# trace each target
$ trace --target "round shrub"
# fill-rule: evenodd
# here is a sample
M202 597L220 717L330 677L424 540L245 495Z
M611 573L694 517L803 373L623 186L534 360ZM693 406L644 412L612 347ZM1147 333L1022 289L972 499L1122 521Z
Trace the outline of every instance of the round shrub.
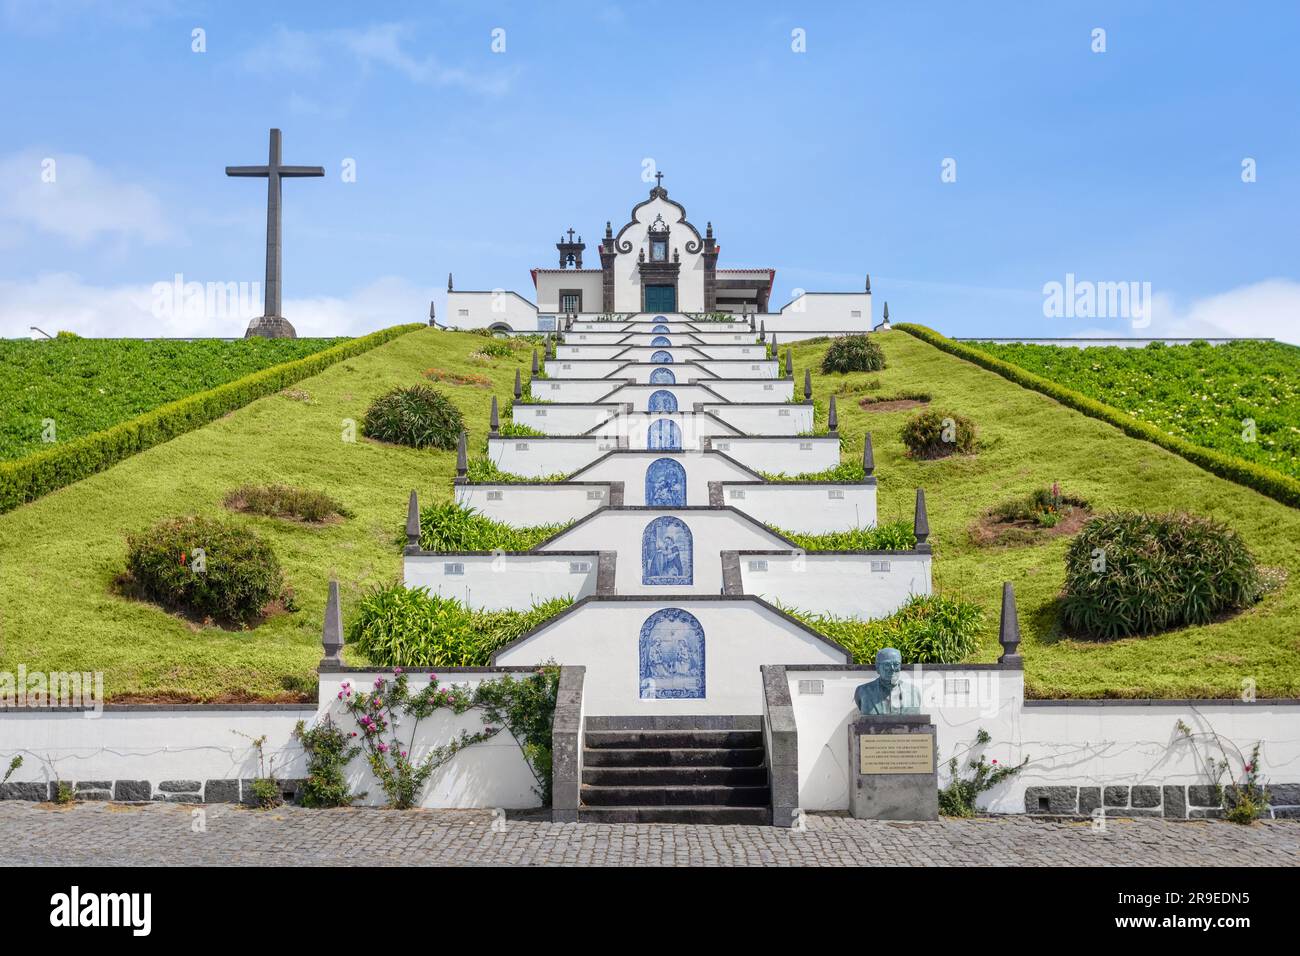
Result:
M976 428L973 420L949 411L926 410L912 417L903 426L901 437L912 458L931 459L945 457L956 453L971 454L976 450Z
M257 618L269 603L283 596L284 586L280 565L270 546L256 534L232 522L200 517L183 517L163 521L143 533L128 537L126 568L135 592L141 597L182 613L227 624L246 625Z
M363 425L363 433L368 437L382 441L418 448L430 447L447 450L455 449L460 433L464 427L462 415L452 401L435 389L423 384L396 388L376 399L367 410Z
M855 334L835 338L828 347L822 362L821 369L823 373L863 371L878 371L885 368L885 357L878 343L864 334Z
M1208 623L1224 613L1245 607L1260 599L1264 585L1254 557L1235 530L1209 519L1184 513L1154 514L1115 512L1094 517L1086 523L1067 549L1062 621L1066 629L1080 637L1102 640L1154 633L1183 626Z

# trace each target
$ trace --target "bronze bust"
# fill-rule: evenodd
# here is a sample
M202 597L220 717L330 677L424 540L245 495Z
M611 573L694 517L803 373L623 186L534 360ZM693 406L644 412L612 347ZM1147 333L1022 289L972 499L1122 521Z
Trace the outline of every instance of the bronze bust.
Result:
M854 698L860 713L864 715L910 714L920 713L920 698L915 688L901 680L901 654L896 648L883 648L875 655L875 666L879 677L861 685L855 690Z

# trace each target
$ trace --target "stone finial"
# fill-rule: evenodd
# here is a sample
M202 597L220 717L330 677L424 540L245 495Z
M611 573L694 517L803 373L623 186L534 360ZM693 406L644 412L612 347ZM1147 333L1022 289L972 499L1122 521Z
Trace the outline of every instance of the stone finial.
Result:
M494 394L491 398L489 430L489 437L499 437L499 416L498 399Z
M874 453L873 449L872 436L870 432L866 432L864 436L864 448L862 461L864 472L864 477L872 477L874 470Z
M520 370L516 369L515 374L513 394L515 399L518 400L522 398L522 386Z
M761 320L759 324L759 330L760 334L764 339L766 338L765 325L765 320Z
M836 436L838 432L838 421L836 401L836 397L832 394L829 401L828 416L828 433L832 436Z
M408 512L406 525L407 547L412 548L418 548L420 535L419 504L416 490L411 490L408 503Z
M453 276L451 272L449 272L448 279L448 284L447 289L449 292L454 291L453 284Z
M329 586L322 637L324 655L322 664L342 666L341 653L343 646L343 630L338 582L331 579Z
M536 377L539 372L539 358L537 350L533 348L532 352L531 363L531 376Z
M756 321L755 316L751 312L749 321L751 332L756 331Z
M706 225L706 238L713 238L713 228L710 220Z
M1003 651L997 663L1019 664L1023 660L1017 652L1020 641L1020 634L1014 590L1011 582L1004 582L1003 586L999 638Z
M889 322L889 313L888 302L886 301L883 305L883 312L882 317L884 322L887 323Z
M811 373L810 369L805 369L804 388L804 398L807 403L812 400L812 394Z
M788 347L785 356L785 376L793 379L792 349Z
M467 445L467 431L461 430L458 440L456 473L458 478L465 478L468 470Z
M866 273L865 286L865 292L869 294L871 291L870 275Z
M917 488L916 495L914 521L914 532L916 539L916 550L920 552L931 552L931 546L927 540L930 534L926 506L925 493L923 488Z
M431 299L429 310L429 325L432 326L436 325L436 316L435 303Z
M612 225L610 221L607 220L605 230L605 238L609 239L613 239L612 229Z

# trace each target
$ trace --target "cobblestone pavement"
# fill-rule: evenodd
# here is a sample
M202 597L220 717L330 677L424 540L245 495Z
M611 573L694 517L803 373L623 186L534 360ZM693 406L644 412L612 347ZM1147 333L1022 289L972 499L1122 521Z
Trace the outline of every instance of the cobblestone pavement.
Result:
M290 807L265 812L234 806L83 804L67 807L0 801L0 836L7 865L127 865L131 864L276 865L348 864L439 865L950 865L1300 865L1300 822L1267 821L1248 828L1216 821L1109 820L1101 833L1087 823L1010 817L908 824L858 820L836 815L808 815L806 832L753 826L696 826L657 824L555 824L530 813L504 819L504 830L493 830L493 813L479 810L394 811L359 809L316 811Z

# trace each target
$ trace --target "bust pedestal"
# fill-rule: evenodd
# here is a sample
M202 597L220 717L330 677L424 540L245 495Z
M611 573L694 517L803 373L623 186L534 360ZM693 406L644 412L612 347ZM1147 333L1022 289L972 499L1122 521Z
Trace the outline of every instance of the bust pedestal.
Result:
M850 809L853 818L866 819L919 821L938 819L936 728L927 714L889 714L856 717L848 726Z
M296 331L287 320L279 316L262 316L252 319L245 333L245 338L255 337L278 338L297 338Z

